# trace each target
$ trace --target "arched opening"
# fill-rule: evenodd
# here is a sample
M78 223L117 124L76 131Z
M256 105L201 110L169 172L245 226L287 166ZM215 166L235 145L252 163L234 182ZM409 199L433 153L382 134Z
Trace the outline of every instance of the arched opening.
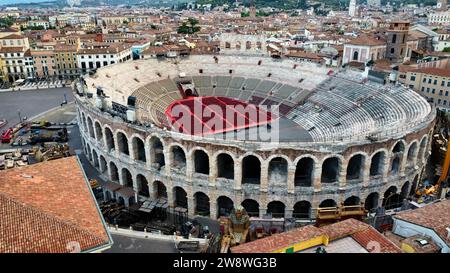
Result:
M252 42L250 41L246 41L246 50L248 50L252 48Z
M405 147L402 141L398 141L400 142L397 142L392 151L394 154L397 153L402 153L404 151Z
M400 195L401 196L401 200L406 199L408 196L410 189L409 190L410 186L410 182L408 181L406 181L402 187Z
M150 197L149 190L148 182L144 175L138 174L136 178L139 191L138 192L139 195L147 197Z
M344 201L343 205L346 206L353 206L360 205L360 198L356 196L352 196L348 198Z
M374 193L369 194L366 199L365 202L365 209L370 212L371 212L378 207L379 198L379 194L376 192L372 192Z
M273 218L284 218L285 212L285 204L279 201L273 201L269 203L267 207L267 213L272 215Z
M172 152L173 158L172 167L180 169L182 169L186 167L186 157L184 152L182 148L178 146L173 146L172 148Z
M230 155L225 153L223 153L218 155L217 159L217 163L218 177L220 177L230 179L234 179L234 161Z
M358 51L354 51L353 54L353 61L358 61L359 59L359 52Z
M157 168L159 169L160 167L165 166L165 161L163 145L159 138L155 137L152 137L150 140L152 164L157 164Z
M115 146L113 134L111 130L107 127L105 129L105 135L106 147L108 151L114 150L115 148Z
M287 183L288 167L288 163L285 158L279 157L277 157L272 159L269 163L269 168L268 172L269 178L269 183L272 184L279 184L286 185Z
M118 204L123 205L125 205L125 202L123 197L121 196L119 196L118 199Z
M311 158L307 157L299 160L296 167L295 176L295 186L308 187L312 186L312 179L314 167L314 160Z
M94 139L95 139L95 136L94 129L92 120L89 116L87 120L88 122L88 126L89 136Z
M330 157L332 158L328 158L323 162L322 167L321 182L324 183L332 183L337 181L338 180L339 170L339 159L335 157Z
M102 154L100 157L100 168L102 173L104 174L108 171L107 164L107 163L104 157L103 156Z
M209 164L209 158L207 154L202 150L196 150L194 153L194 164L195 168L194 169L196 173L204 174L209 175L209 169L210 171Z
M230 49L231 47L231 46L230 42L225 42L225 47L226 49Z
M383 202L383 207L388 210L400 207L402 204L402 199L400 195L400 194L395 193L397 192L397 188L394 186L392 186L385 192Z
M146 162L146 157L144 141L138 137L134 137L132 140L132 146L134 159L139 161Z
M119 175L117 166L114 164L116 163L110 162L110 168L109 166L110 172L110 179L114 182L118 182L119 180Z
M260 184L261 172L261 168L259 159L256 156L250 155L244 158L242 162L242 168L243 172L242 177L242 184Z
M94 150L92 151L93 157L93 162L94 166L98 168L99 166L98 155L96 151Z
M418 185L418 176L417 174L414 178L410 191L409 195L412 196L414 196L416 192Z
M244 208L249 216L252 217L258 217L259 215L259 206L258 202L252 199L245 199L241 204Z
M234 205L233 201L229 198L225 196L221 196L217 199L217 203L218 213L217 215L218 217L223 216L229 216L230 212L233 210L234 206Z
M400 157L395 157L392 162L391 169L391 174L395 174L398 173L400 166Z
M195 214L203 216L209 216L210 214L210 206L209 197L205 194L202 192L198 192L194 194L195 211L194 209Z
M299 201L301 202L297 202L294 206L293 215L294 218L303 219L310 219L311 217L311 203L307 201Z
M337 207L337 203L333 200L331 199L327 199L323 201L322 201L319 206L319 208L320 208Z
M378 152L372 157L370 169L370 176L374 176L383 174L382 173L385 159L385 152L379 151L381 152Z
M262 48L262 44L259 40L257 43L256 41L256 48L259 50L263 49Z
M125 168L123 168L122 171L122 183L124 186L133 188L133 179L131 174L129 170Z
M235 45L236 50L241 50L241 42L239 41L237 41Z
M424 137L421 142L420 145L418 156L418 160L419 162L417 163L422 163L424 159L425 152L427 144L427 137Z
M357 154L352 157L348 163L347 170L346 179L349 180L357 180L362 179L363 175L364 158L361 154Z
M103 134L102 129L99 122L95 122L94 127L95 125L95 132L97 141L102 142L103 140Z
M124 154L129 155L129 153L128 138L122 132L118 132L117 134L117 138L119 150L119 152Z
M188 209L187 193L186 192L183 188L179 187L174 187L173 190L174 199L174 203L175 207L180 207Z
M84 113L82 113L81 120L81 122L83 126L85 132L87 133L87 123L86 118Z
M417 143L415 141L410 147L407 154L407 167L409 168L413 168L415 164L415 155L417 147Z
M157 199L163 198L161 199L167 199L167 190L165 185L160 181L154 181L153 184L154 198Z

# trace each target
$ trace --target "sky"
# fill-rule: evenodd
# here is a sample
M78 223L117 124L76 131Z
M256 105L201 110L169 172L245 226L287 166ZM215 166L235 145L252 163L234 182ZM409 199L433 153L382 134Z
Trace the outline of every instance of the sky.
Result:
M0 5L6 4L23 3L29 3L40 2L49 1L47 0L0 0Z

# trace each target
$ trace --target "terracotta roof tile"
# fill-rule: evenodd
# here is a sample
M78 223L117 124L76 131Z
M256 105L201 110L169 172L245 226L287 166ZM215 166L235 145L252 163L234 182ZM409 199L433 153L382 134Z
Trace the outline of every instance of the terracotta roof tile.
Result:
M38 210L49 217L63 221L66 225L83 230L86 234L90 234L96 238L101 238L105 244L109 242L109 236L105 227L103 221L84 175L83 171L76 157L69 157L60 159L44 162L20 168L16 168L0 171L0 193L9 198L14 200L24 206ZM21 229L24 233L23 239L26 241L27 229L33 228L25 224L26 216L18 216L13 219L17 226L25 225ZM4 209L11 206L4 202L0 206ZM36 218L36 224L43 225L48 222L41 222Z
M423 207L408 211L401 212L396 214L393 218L399 219L418 225L432 229L445 241L450 245L450 238L446 235L448 235L446 228L450 228L450 200L444 200L439 202L427 205Z

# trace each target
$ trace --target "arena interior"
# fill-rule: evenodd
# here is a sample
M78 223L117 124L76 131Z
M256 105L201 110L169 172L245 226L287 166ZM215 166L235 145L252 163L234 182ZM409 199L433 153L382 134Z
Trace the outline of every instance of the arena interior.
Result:
M381 206L390 209L401 206L402 200L414 192L429 155L432 130L435 122L435 112L426 100L413 91L401 86L383 86L364 82L361 73L349 70L338 70L312 63L258 56L220 55L193 55L182 58L148 59L122 63L104 67L74 84L80 129L84 150L91 163L110 181L105 186L106 199L114 198L128 206L139 200L158 199L172 208L186 208L189 216L202 215L214 218L225 215L235 206L241 204L252 217L269 213L274 217L313 219L315 208L358 204L362 202L368 211ZM218 112L236 105L257 111L256 117L234 110L231 115L240 116L244 122L238 125L234 117L219 117ZM179 115L170 111L180 105L188 111L189 123L195 130L179 124ZM203 111L213 112L223 128L214 127L208 118L202 115ZM201 108L200 114L194 113L195 103Z

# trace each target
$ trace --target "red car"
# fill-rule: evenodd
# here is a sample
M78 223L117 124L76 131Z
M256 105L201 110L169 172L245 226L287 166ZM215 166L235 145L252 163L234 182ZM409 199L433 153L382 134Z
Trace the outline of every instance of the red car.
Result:
M2 133L1 138L1 142L4 143L10 143L10 142L12 138L13 129L11 128L8 129Z

